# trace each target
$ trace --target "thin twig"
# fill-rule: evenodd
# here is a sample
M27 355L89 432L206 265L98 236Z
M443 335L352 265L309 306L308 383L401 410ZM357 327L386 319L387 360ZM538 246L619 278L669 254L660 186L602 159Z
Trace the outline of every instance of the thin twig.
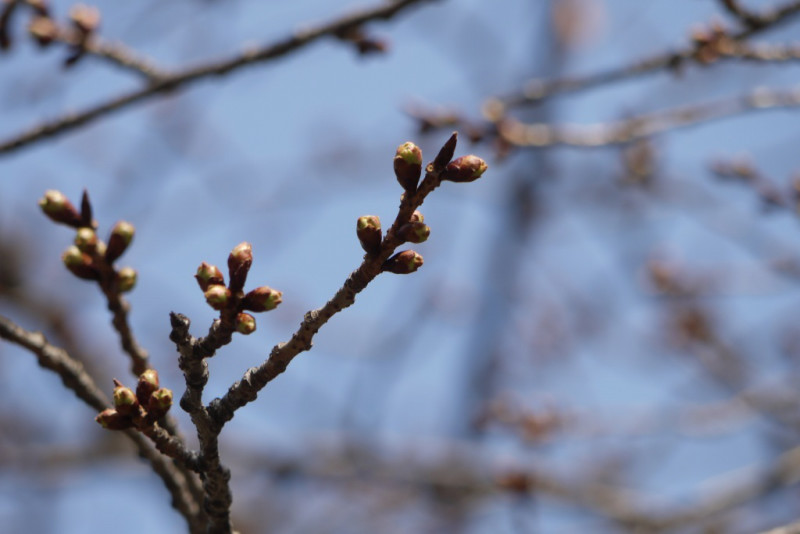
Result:
M697 58L698 44L671 52L666 52L626 65L584 76L551 80L534 79L529 82L521 92L508 95L500 99L508 107L530 104L537 104L553 96L585 90L661 71L674 69L687 62ZM800 1L796 0L759 16L761 22L756 26L750 26L729 36L733 40L740 41L786 22L792 17L800 14Z
M197 67L190 68L162 77L146 86L113 98L80 112L66 114L59 119L45 122L20 134L11 137L0 143L0 154L4 154L49 137L66 132L137 103L156 96L174 92L200 80L213 77L222 76L246 66L267 62L300 49L326 36L335 37L373 20L388 20L406 8L424 1L430 2L435 0L399 0L388 4L384 3L340 18L332 22L295 31L292 35L280 41L260 48L250 49L228 59L212 61Z
M762 16L745 8L738 0L719 0L720 3L727 11L738 19L748 27L757 27L765 23L765 22Z
M85 371L82 365L65 351L48 343L43 334L25 330L6 317L0 315L0 337L20 346L33 353L42 367L56 373L61 379L64 385L78 397L95 410L101 411L109 407L109 402L102 391ZM152 468L161 478L171 494L173 506L182 514L189 524L192 532L199 532L197 528L199 508L190 491L190 485L182 473L164 456L151 447L138 431L129 430L124 433L136 444L140 455L148 460Z
M232 385L222 398L214 399L209 405L209 412L213 420L222 426L233 417L235 410L256 399L258 393L266 384L285 371L292 359L302 352L310 350L314 334L336 314L354 303L356 295L366 288L381 272L381 266L403 242L397 235L399 228L410 220L411 215L424 201L427 195L441 184L441 168L433 172L429 171L419 188L414 194L404 196L394 222L382 242L380 253L374 256L366 255L364 261L347 279L343 285L323 307L306 313L300 326L288 342L280 343L273 348L267 360L257 367L249 369L239 381Z
M782 91L762 88L740 96L695 105L678 107L640 115L614 122L591 124L558 125L543 123L525 123L505 114L495 122L486 122L480 125L472 124L465 118L452 113L435 114L422 110L410 111L414 117L433 128L462 127L470 131L477 140L498 139L506 146L522 148L547 148L555 146L569 146L579 148L593 148L624 144L680 129L727 118L745 113L800 107L800 89Z

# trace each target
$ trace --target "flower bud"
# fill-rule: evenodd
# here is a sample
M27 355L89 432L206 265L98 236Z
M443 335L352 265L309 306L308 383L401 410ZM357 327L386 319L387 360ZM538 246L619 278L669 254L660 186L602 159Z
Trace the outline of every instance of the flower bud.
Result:
M415 210L413 214L411 216L409 222L413 223L417 223L417 222L421 223L424 222L424 218L423 214L419 211Z
M474 155L467 155L458 158L449 163L446 167L442 177L443 180L462 183L471 182L478 179L487 170L488 166L484 160Z
M135 229L133 225L125 221L118 221L112 229L108 242L105 254L105 260L110 264L120 257L126 250L130 244L135 234Z
M382 271L391 272L395 274L409 274L415 272L423 263L423 259L421 255L412 250L406 250L394 255L385 262L382 267Z
M363 249L369 254L376 254L379 252L382 238L381 225L379 217L370 215L361 216L357 221L357 235Z
M100 12L96 7L88 6L84 4L76 4L70 9L69 14L70 19L79 30L84 33L90 33L98 28L100 21Z
M413 193L416 189L421 175L422 165L422 153L418 146L411 142L407 142L398 147L394 159L394 170L397 180L404 189Z
M398 237L406 242L417 243L421 243L427 240L430 234L430 228L422 222L414 222L412 223L408 223L400 227L398 233Z
M217 285L224 285L224 278L222 273L216 266L208 264L207 262L202 262L198 268L195 277L200 287L204 292L208 290L210 286Z
M457 142L457 132L453 132L451 136L443 146L430 166L432 167L431 171L438 171L444 168L453 157Z
M155 420L164 416L172 405L173 399L173 395L172 391L166 388L159 388L150 395L147 406L148 419Z
M104 428L111 430L122 430L133 427L132 422L130 417L124 416L114 409L106 409L96 416L95 420Z
M74 241L75 244L81 252L91 255L97 250L98 239L96 234L93 229L86 227L78 228Z
M138 414L139 408L139 403L134 391L129 388L122 385L117 381L115 381L116 386L113 393L113 402L116 409L120 414L127 416L132 416Z
M62 260L65 266L77 277L88 280L99 280L100 276L99 272L93 264L91 257L81 252L75 245L69 247L62 255Z
M130 267L124 267L117 272L117 286L120 292L127 292L133 289L137 281L137 271Z
M49 190L45 192L44 197L40 199L38 203L45 214L53 221L70 226L77 229L81 226L81 215L66 197L61 192L54 190Z
M154 369L146 369L139 377L136 390L136 397L141 405L147 405L151 394L159 388L159 380L157 371Z
M218 285L212 285L204 294L207 302L214 310L220 310L224 308L231 298L231 291L224 286Z
M247 293L242 302L243 309L255 312L263 312L275 309L282 301L282 292L278 291L266 286L261 286Z
M44 47L52 43L58 37L58 28L54 21L51 18L43 16L36 16L31 21L28 27L28 31L40 46Z
M248 335L252 333L256 330L256 323L255 318L251 315L247 313L239 313L236 318L236 326L235 324L236 331L244 335Z
M228 258L228 265L230 280L229 288L233 293L243 290L247 275L252 264L252 249L250 243L246 242L242 242L233 249Z

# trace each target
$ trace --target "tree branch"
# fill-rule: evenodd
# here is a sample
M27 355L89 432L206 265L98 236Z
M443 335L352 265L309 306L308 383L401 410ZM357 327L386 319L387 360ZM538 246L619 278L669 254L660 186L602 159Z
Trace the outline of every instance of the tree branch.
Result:
M387 4L385 3L344 16L332 22L295 31L292 35L272 44L257 48L247 50L231 58L213 61L164 76L152 81L149 85L105 101L81 112L66 114L58 119L46 122L0 142L0 154L8 153L36 142L71 130L150 98L183 89L193 83L208 78L222 76L244 67L270 61L300 49L324 37L337 37L372 20L388 20L407 8L424 1L430 2L435 0L399 0Z

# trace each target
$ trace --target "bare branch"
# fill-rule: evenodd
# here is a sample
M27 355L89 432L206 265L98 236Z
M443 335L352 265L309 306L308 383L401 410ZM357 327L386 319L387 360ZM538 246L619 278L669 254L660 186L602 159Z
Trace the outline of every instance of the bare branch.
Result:
M103 411L110 403L101 390L84 370L82 365L64 350L49 344L41 333L28 331L17 325L7 318L0 315L0 337L20 346L35 354L41 366L56 373L67 388L75 393L77 397L97 411ZM172 496L172 504L186 519L190 526L198 522L198 507L191 493L191 482L173 465L163 456L149 445L147 441L136 430L129 430L124 433L135 443L141 456L149 461L153 469L162 479ZM158 434L158 438L162 445L170 440ZM194 527L191 532L199 532Z
M662 53L649 58L602 72L579 77L544 80L537 79L531 80L521 92L508 95L500 99L506 106L515 106L539 103L553 96L585 90L666 70L672 70L690 61L698 60L697 51L701 45L697 44L672 52ZM732 40L741 41L786 22L800 13L800 1L795 0L760 16L760 23L729 35Z
M45 122L27 131L0 142L0 154L8 153L33 143L71 130L142 101L182 89L193 83L208 78L222 76L244 67L270 61L298 50L324 37L337 37L372 20L388 20L406 8L422 2L435 0L399 0L391 3L386 3L345 16L329 23L298 30L283 40L259 48L249 49L231 58L209 62L202 65L161 77L146 86L105 101L81 112L66 114L59 119Z

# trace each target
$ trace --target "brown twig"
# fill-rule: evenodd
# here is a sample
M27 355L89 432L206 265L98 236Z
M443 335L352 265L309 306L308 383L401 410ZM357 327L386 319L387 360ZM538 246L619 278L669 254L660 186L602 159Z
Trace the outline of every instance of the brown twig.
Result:
M268 359L258 367L248 370L242 379L231 386L224 397L215 399L204 407L201 394L208 379L206 359L213 356L220 347L230 342L232 332L229 315L241 300L238 295L231 296L232 307L219 307L220 319L215 320L206 338L196 339L189 334L190 321L186 316L175 313L170 314L172 329L170 338L176 345L180 354L179 364L184 373L187 387L180 406L191 415L200 443L200 467L203 473L204 507L210 522L210 531L224 533L231 532L230 508L232 500L229 484L230 472L219 460L218 437L225 423L233 418L235 410L252 401L266 384L284 371L294 357L311 348L314 335L332 316L354 303L356 295L384 270L407 273L416 270L393 270L390 258L399 245L413 240L408 231L415 211L424 201L427 195L440 185L443 179L455 181L471 181L478 178L486 169L486 163L473 155L451 161L456 145L457 136L454 132L434 160L427 166L425 177L417 188L422 163L416 162L416 179L410 179L410 174L398 170L397 156L395 162L395 172L405 191L395 220L381 241L378 226L377 241L358 235L367 252L361 265L322 308L308 312L298 330L287 343L282 343L274 347ZM227 292L240 294L252 256L245 260L236 258L232 252L228 262L232 277ZM246 268L235 283L236 262L246 262ZM409 142L401 147L413 146L421 158L418 148Z
M671 52L666 52L623 66L584 76L551 80L534 79L527 83L525 88L520 92L508 95L500 99L508 107L536 104L555 96L589 89L666 70L672 70L687 62L699 59L696 53L701 45L695 45ZM800 1L795 0L758 16L759 24L730 34L729 38L735 41L741 41L787 21L800 13Z
M0 316L0 337L22 347L36 355L39 365L56 373L61 379L64 385L78 397L95 410L101 411L109 407L109 402L102 391L84 370L82 365L65 351L48 343L41 333L27 331L6 317ZM198 507L191 493L191 484L185 477L165 456L153 449L137 431L129 430L124 433L137 445L140 456L148 460L154 471L159 475L172 496L172 505L186 518L192 532L198 532Z
M427 195L441 184L443 165L432 172L430 164L425 178L413 195L406 194L401 202L396 218L381 244L380 251L377 255L366 255L364 261L347 279L343 285L325 305L318 309L307 312L300 326L288 342L280 343L273 348L268 359L259 366L249 369L239 381L232 385L224 396L211 402L209 406L209 412L214 420L221 425L233 418L235 410L256 399L258 393L266 384L285 371L290 362L299 354L310 349L314 335L336 314L354 303L356 295L365 289L381 272L382 265L404 241L398 235L399 228L410 220L412 213L421 206Z
M754 28L759 26L765 24L765 20L763 16L749 10L742 6L739 0L719 0L720 3L727 11L738 19L748 27Z
M347 15L328 23L295 31L292 35L280 41L259 48L249 49L231 58L213 61L154 79L149 85L105 101L81 112L66 114L59 119L45 122L27 131L0 142L0 154L4 154L36 142L71 130L142 101L178 90L203 79L222 76L245 67L270 61L300 49L324 37L331 36L335 37L350 29L355 28L374 20L388 20L408 7L422 2L436 0L398 0L391 3L385 3Z
M581 148L591 148L627 144L679 129L736 116L743 113L800 107L800 90L776 90L761 88L738 97L728 98L702 104L678 107L640 115L614 122L591 124L556 125L543 123L525 123L512 117L498 114L497 119L480 125L472 124L464 117L448 112L439 115L418 109L409 112L422 123L434 128L461 126L469 129L476 140L498 139L503 147L530 148L547 148L560 145Z

